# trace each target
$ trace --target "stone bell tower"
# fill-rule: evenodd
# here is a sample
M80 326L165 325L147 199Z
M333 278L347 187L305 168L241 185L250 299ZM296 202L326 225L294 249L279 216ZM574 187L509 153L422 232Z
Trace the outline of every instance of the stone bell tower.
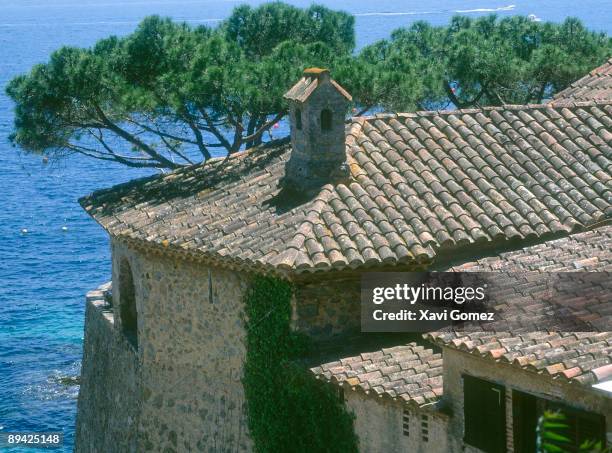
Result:
M331 79L328 69L311 68L304 70L303 77L283 96L289 101L290 107L291 138L292 152L286 167L285 183L297 190L307 192L315 190L326 184L347 179L349 175L345 143L345 120L348 104L353 99L338 83Z

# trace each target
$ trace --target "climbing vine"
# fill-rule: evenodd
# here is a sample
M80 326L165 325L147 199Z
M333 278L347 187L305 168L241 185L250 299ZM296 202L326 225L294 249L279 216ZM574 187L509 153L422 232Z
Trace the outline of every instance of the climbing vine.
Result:
M269 277L255 277L246 296L245 305L247 317L247 350L243 383L247 401L249 427L255 450L260 453L293 452L357 452L357 440L353 427L353 417L332 389L314 378L300 360L308 352L310 345L306 337L291 331L290 327L292 287L287 281Z

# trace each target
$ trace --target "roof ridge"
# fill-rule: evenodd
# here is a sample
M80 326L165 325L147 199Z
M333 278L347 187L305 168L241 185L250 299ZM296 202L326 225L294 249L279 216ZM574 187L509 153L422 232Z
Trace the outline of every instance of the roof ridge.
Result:
M395 112L383 113L356 118L352 118L353 121L359 119L362 126L365 122L369 122L380 119L411 118L417 117L440 116L455 114L471 114L488 112L493 111L516 111L535 110L552 109L556 110L588 107L606 105L612 105L612 99L597 99L595 100L566 102L562 105L551 102L539 104L506 104L499 106L487 106L479 108L467 108L451 110L421 110L413 112Z

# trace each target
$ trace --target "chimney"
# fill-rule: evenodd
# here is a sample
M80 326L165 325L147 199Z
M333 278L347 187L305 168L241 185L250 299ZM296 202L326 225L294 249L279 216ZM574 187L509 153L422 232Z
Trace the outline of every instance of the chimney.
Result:
M312 80L319 80L327 82L331 81L329 69L327 69L312 67L314 68L308 68L303 71L303 77L306 77Z
M345 135L345 117L351 97L338 83L331 79L329 70L318 68L305 69L302 78L283 96L289 101L290 107L291 138L292 150L290 158L286 165L285 184L298 191L309 192L317 190L325 184L337 182L348 179L349 173L346 156Z

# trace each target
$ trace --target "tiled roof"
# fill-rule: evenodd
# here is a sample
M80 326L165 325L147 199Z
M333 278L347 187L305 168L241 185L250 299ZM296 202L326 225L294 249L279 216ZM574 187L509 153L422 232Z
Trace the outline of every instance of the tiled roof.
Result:
M612 58L601 66L593 70L587 75L573 83L569 87L555 95L552 102L558 105L570 103L575 101L612 100Z
M168 252L180 251L240 264L245 262L253 264L272 255L294 236L296 227L305 217L302 203L293 208L279 198L278 181L289 153L287 145L266 149L257 149L237 154L229 159L213 159L203 166L188 167L168 174L135 180L94 194L79 201L84 207L111 235L153 246L157 246Z
M606 225L589 231L535 245L466 263L453 266L448 271L465 272L512 272L516 273L527 272L541 272L539 273L590 271L605 272L612 272L612 225Z
M318 77L324 72L329 74L328 70L317 68L311 68L304 71L304 75L284 96L285 99L304 103L320 84ZM349 101L352 101L352 96L342 87L338 83L332 79L330 79L330 83L335 87L337 91Z
M326 185L314 199L302 200L280 188L289 146L258 149L207 165L189 168L102 191L80 200L83 206L110 234L128 240L218 260L237 266L254 266L266 270L296 271L434 261L438 253L506 240L546 238L576 231L612 216L612 132L612 103L583 103L568 107L538 106L510 106L486 109L389 115L353 120L347 135L347 153L353 181L345 184Z
M557 379L562 379L588 385L612 379L612 332L528 332L519 334L508 332L440 332L426 334L425 338L443 346L457 349L503 363L509 364ZM503 272L509 275L517 275L525 271L545 273L551 272L602 271L612 271L612 226L606 226L595 230L511 252L454 267L448 270L459 271ZM612 303L607 292L608 302L601 305L601 316L612 316ZM527 288L517 288L517 292L528 296L534 292Z
M342 359L315 367L310 369L317 378L375 395L396 398L419 406L434 402L442 395L442 382L443 376L442 355L413 342L405 345L397 346Z
M511 364L520 368L555 378L590 385L612 379L612 332L591 333L587 332L529 332L518 335L508 332L473 332L468 335L459 336L449 333L426 334L426 338L443 345L494 360L498 362Z

